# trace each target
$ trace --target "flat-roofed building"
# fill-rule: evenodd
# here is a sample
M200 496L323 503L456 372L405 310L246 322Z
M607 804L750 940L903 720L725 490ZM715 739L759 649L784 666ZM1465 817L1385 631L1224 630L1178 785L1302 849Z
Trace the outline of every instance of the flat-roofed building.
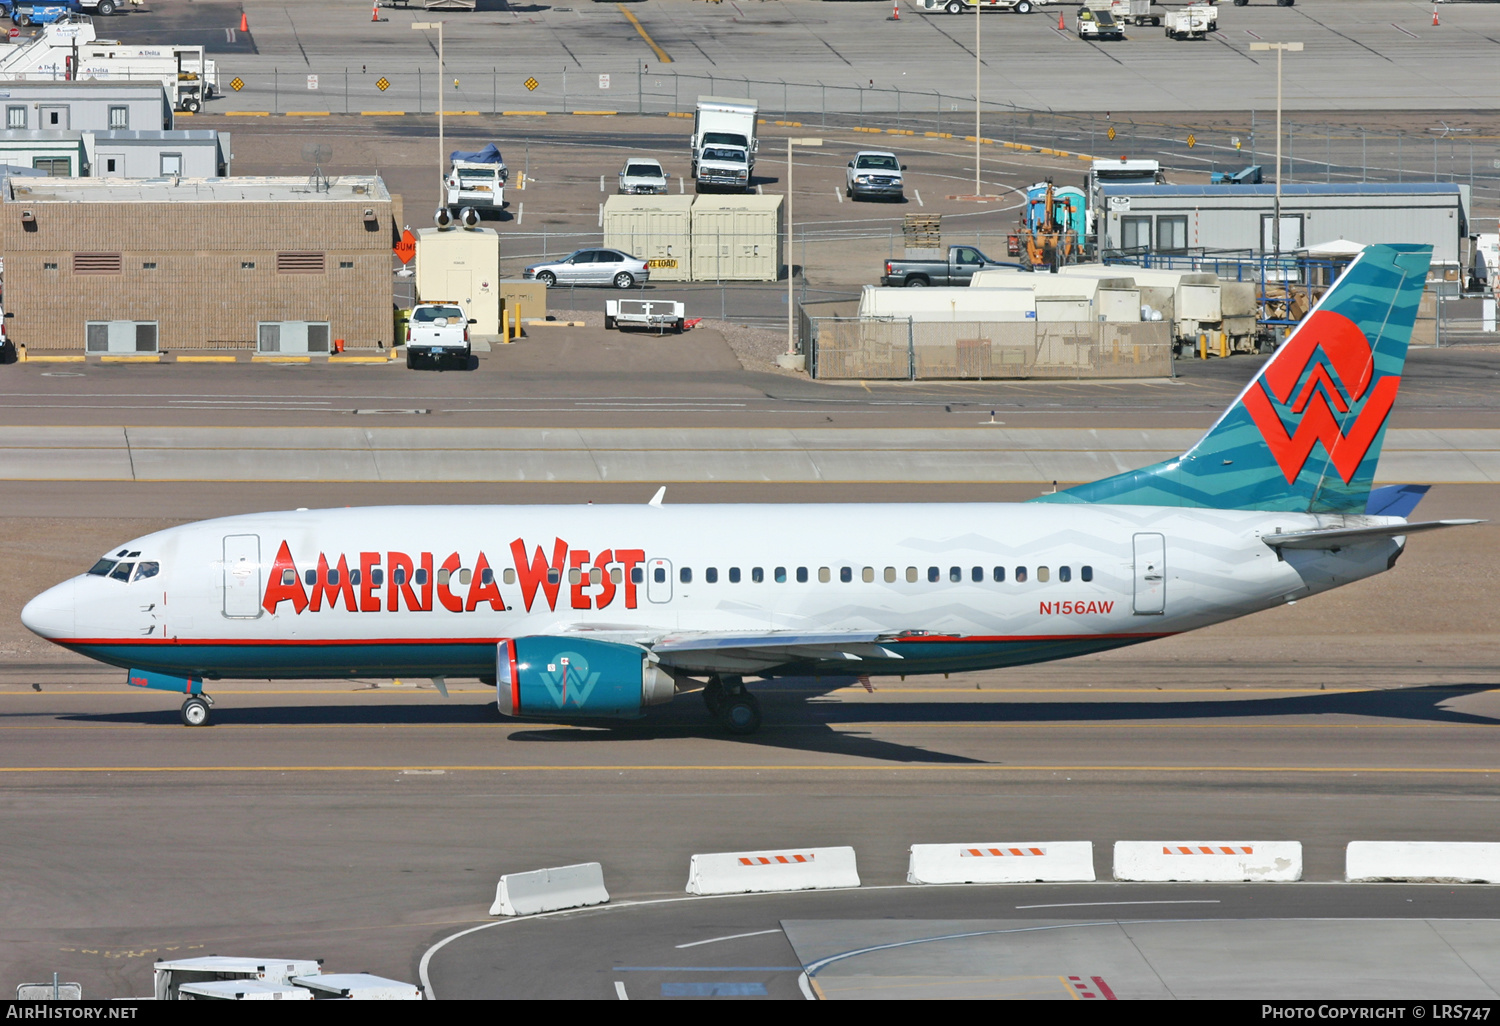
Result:
M392 339L391 250L395 221L391 196L379 176L344 176L319 180L297 177L175 178L138 180L17 177L6 182L0 212L0 248L5 253L7 335L31 349L106 353L204 349L325 353L341 338L348 349L387 346Z

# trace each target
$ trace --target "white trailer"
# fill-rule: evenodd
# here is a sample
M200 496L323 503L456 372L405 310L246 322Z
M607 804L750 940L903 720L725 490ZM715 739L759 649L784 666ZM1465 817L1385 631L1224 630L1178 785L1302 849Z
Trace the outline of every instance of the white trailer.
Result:
M235 979L183 984L178 989L177 1000L293 1000L310 1001L315 997L311 991L288 983L275 983L251 979Z
M1112 0L1111 10L1116 20L1124 24L1130 24L1138 26L1160 26L1162 19L1162 11L1153 9L1153 0Z
M1207 39L1208 35L1217 28L1217 8L1195 5L1191 5L1186 7L1167 11L1164 21L1165 25L1165 36L1172 39Z
M1036 318L1036 291L1028 285L1001 288L960 286L915 289L888 288L866 285L862 290L858 314L860 320L885 320L925 322L1022 322Z
M277 986L290 986L291 978L318 975L321 971L321 959L275 959L216 956L197 957L159 961L154 964L154 991L156 1000L178 1000L182 986L229 981L243 983L250 981Z
M950 14L958 14L977 7L987 10L1001 10L1019 14L1028 14L1036 9L1071 0L922 0L922 7L926 10L933 11L942 10Z
M353 1000L422 1000L421 990L414 985L365 973L345 974L325 974L293 978L292 983L311 992L315 999L347 998Z
M626 327L635 327L651 329L661 333L671 330L681 334L685 327L685 304L681 302L656 300L606 300L605 329L622 329Z

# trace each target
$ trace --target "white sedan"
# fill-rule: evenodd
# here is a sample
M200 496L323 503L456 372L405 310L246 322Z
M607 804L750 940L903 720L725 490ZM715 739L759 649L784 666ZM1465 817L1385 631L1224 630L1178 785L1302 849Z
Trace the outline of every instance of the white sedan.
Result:
M615 250L603 249L580 250L561 260L527 266L523 272L523 278L537 280L550 288L555 285L611 285L620 289L627 289L649 280L649 271L645 261Z

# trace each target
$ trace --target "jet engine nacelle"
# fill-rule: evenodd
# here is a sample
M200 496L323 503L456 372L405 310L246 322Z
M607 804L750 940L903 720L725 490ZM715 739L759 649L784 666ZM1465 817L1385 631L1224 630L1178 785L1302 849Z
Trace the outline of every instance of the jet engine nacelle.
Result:
M673 678L657 666L650 652L639 646L571 636L534 636L501 640L497 645L497 706L512 716L548 718L584 717L639 718L642 707L669 702L676 692Z

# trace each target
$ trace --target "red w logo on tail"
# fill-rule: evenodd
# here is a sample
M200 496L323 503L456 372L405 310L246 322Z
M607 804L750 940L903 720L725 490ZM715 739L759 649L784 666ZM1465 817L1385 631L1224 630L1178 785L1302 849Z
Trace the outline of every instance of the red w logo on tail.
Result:
M1316 442L1321 442L1345 484L1351 481L1393 406L1399 386L1399 376L1386 375L1370 387L1374 369L1372 348L1362 331L1348 318L1328 310L1313 313L1267 366L1258 384L1245 392L1244 403L1290 485L1301 473ZM1271 401L1271 395L1298 418L1293 433L1289 433ZM1343 414L1358 409L1347 435L1341 428L1329 401ZM1314 359L1319 348L1335 372L1337 381ZM1293 404L1293 391L1311 364L1313 370Z

